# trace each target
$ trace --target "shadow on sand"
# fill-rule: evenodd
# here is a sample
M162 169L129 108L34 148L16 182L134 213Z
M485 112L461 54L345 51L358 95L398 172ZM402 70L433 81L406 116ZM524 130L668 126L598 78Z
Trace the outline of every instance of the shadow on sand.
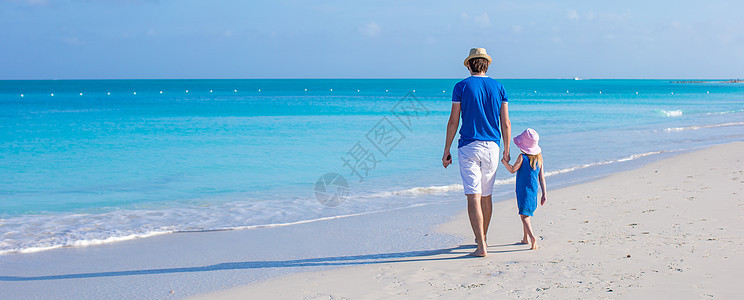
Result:
M302 267L331 266L343 266L420 261L431 261L476 258L468 255L474 245L461 245L457 247L434 250L416 251L376 254L343 256L277 261L256 261L223 263L205 266L138 270L100 272L39 276L0 276L0 281L27 281L71 279L126 276L197 272L269 268ZM489 253L500 253L524 251L529 249L499 250L490 250L495 247L511 246L515 244L506 244L504 245L490 245ZM436 257L442 255L447 256Z

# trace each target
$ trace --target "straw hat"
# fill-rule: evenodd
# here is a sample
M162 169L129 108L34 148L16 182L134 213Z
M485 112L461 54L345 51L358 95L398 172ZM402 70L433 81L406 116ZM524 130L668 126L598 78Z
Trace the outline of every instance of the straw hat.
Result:
M518 146L520 150L529 155L536 155L541 153L541 148L538 146L539 136L537 132L533 129L529 128L523 132L519 135L513 138L514 143Z
M478 58L484 58L488 61L489 65L492 61L492 58L486 53L486 49L484 48L471 48L469 54L469 56L464 60L464 64L467 68L469 59Z

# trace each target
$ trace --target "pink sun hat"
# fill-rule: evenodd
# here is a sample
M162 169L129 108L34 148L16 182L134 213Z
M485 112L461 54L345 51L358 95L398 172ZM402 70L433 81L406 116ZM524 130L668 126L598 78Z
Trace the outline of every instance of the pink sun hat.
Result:
M539 136L537 132L533 129L529 128L517 136L513 138L514 143L518 146L520 150L529 155L536 155L541 153L541 148L538 146Z

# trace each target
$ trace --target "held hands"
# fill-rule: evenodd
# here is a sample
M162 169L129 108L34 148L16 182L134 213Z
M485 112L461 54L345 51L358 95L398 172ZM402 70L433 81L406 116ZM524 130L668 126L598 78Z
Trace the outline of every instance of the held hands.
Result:
M442 160L442 164L446 169L451 163L452 165L452 158L450 153L449 150L446 150L443 155Z
M504 166L509 166L509 162L506 157L503 157L501 160L502 164L506 165Z
M506 161L506 163L509 163L510 161L510 154L508 149L505 149L503 152L503 159L507 160Z

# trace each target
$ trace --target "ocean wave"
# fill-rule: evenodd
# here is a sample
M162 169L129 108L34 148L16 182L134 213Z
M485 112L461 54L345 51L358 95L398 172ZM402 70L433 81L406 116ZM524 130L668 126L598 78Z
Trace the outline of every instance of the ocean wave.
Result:
M106 213L92 214L34 215L30 216L8 217L0 219L0 227L4 233L0 233L0 255L15 253L30 253L66 247L81 247L106 244L172 233L222 231L288 226L320 221L358 216L440 203L441 197L430 198L434 195L463 190L462 184L417 187L400 190L380 192L350 197L340 209L329 210L312 199L297 199L291 202L272 201L238 201L213 205L152 210L118 210ZM632 155L619 159L586 164L544 173L548 176L566 173L590 167L628 161L664 152L656 151ZM513 184L515 180L514 176L496 180L495 185Z
M392 191L386 191L373 193L365 195L357 196L360 198L378 198L394 196L415 196L441 193L458 190L463 190L463 184L452 184L450 185L439 186L417 187L402 190Z
M138 233L121 236L112 236L105 238L82 240L72 240L65 243L55 244L40 246L33 246L17 248L1 249L0 251L0 255L15 253L31 253L67 247L81 247L99 245L130 240L134 239L150 237L163 234L172 233L175 231L156 231L152 232Z
M704 115L722 115L726 114L737 113L744 112L744 109L739 109L737 110L731 110L719 112L713 112L707 113Z
M386 212L417 207L439 203L435 201L426 203L417 203L389 208L303 219L294 221L267 223L251 225L228 224L216 225L195 224L178 226L168 225L143 228L112 228L123 224L112 225L112 223L102 224L102 220L113 219L147 220L147 222L158 222L149 216L159 215L174 222L171 217L177 216L182 221L203 219L208 216L215 217L215 210L202 210L176 209L170 212L136 211L119 211L111 213L93 215L77 214L62 216L30 216L7 219L0 219L2 225L9 227L16 227L3 234L3 238L0 242L0 255L15 253L24 254L69 247L82 247L107 244L172 233L187 233L242 230L288 226ZM107 229L95 230L89 227L91 223L105 226ZM26 224L32 224L31 228L26 228ZM26 239L17 237L25 235Z
M735 126L740 126L744 125L744 122L732 122L728 123L717 124L707 125L697 125L682 127L667 128L662 131L669 132L676 132L690 130L696 130L710 128L724 127Z
M683 115L683 112L680 110L673 110L669 111L665 110L658 110L659 113L667 117L678 117Z
M338 215L290 222L254 225L230 227L215 229L191 230L185 230L175 231L172 233L182 233L203 232L222 231L243 230L264 228L268 228L289 226L310 223L314 222L338 219L359 216L378 213L388 212L392 211L424 206L433 204L435 203L419 203L401 207L382 210L369 211L357 213Z
M549 176L566 173L582 169L591 167L611 164L621 162L625 162L652 155L664 153L664 151L655 151L651 152L644 153L631 155L630 156L618 159L598 162L581 165L554 171L545 172L545 177Z

